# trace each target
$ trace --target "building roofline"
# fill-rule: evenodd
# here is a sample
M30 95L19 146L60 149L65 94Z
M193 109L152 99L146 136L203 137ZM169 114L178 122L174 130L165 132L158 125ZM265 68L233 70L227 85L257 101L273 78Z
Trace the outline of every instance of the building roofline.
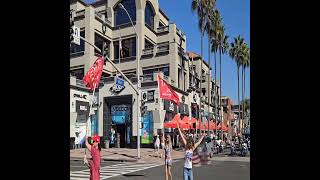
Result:
M169 21L169 17L159 8L159 12Z

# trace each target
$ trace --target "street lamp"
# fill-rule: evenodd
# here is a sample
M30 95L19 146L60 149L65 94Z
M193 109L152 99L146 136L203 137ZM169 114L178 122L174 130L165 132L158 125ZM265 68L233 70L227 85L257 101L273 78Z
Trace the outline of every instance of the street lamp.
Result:
M125 11L130 20L131 23L133 28L136 35L136 44L137 50L136 54L137 66L137 91L138 89L137 98L137 133L137 157L140 158L140 68L139 51L139 47L138 34L136 30L132 20L129 14L125 8L120 2L118 5L118 6Z

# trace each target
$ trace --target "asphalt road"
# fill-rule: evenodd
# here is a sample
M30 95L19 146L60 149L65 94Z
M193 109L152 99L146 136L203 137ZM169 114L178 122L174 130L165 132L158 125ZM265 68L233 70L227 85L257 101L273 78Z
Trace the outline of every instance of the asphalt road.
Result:
M214 179L225 180L250 180L250 162L230 161L212 161L211 165L203 165L200 167L194 167L193 172L195 180L206 180L206 179L210 180ZM125 179L134 180L165 180L164 167L163 165L157 167L122 175L110 178L110 180L121 180ZM180 161L173 163L172 171L174 180L183 180L183 165L184 161L180 159Z

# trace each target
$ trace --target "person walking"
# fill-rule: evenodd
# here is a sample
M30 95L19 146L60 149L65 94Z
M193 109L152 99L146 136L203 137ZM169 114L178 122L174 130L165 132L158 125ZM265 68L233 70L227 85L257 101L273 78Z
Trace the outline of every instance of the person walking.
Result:
M171 154L172 150L172 145L171 138L169 134L167 134L165 140L164 150L165 158L165 168L166 180L168 180L168 175L170 178L170 180L172 180L172 175L171 171L172 163L172 158Z
M88 165L90 169L90 180L100 180L100 164L101 158L100 154L101 148L100 141L100 137L96 135L92 136L93 144L89 144L88 139L88 137L86 137L86 141L85 143L86 147L91 153L92 160L88 163L88 162L85 155L85 163L88 164Z
M183 174L184 180L193 180L192 162L193 152L201 143L204 138L204 135L202 135L200 139L195 143L194 142L192 137L190 136L184 136L184 135L181 131L180 126L179 128L179 123L177 123L179 133L181 137L183 144L185 148L185 161L183 170Z
M159 153L160 143L159 135L157 134L154 144L156 154L157 153Z

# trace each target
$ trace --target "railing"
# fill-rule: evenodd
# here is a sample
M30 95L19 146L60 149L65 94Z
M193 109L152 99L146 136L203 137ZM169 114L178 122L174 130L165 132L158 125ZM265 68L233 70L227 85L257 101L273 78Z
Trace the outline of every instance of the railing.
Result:
M83 82L82 80L78 79L76 79L76 85L78 86L85 87L86 89L86 87Z
M154 81L153 74L146 74L142 76L142 82L150 82Z
M165 43L163 44L159 44L157 48L157 53L166 52L170 51L169 50L169 43Z
M76 17L81 16L85 16L85 10L81 10L76 12Z
M163 26L158 28L157 29L157 33L169 32L169 26Z
M143 49L142 51L142 55L153 55L153 50L155 49L151 48L147 48L149 49Z
M85 55L84 54L84 51L78 51L80 52L70 53L70 58L75 58L81 56Z

